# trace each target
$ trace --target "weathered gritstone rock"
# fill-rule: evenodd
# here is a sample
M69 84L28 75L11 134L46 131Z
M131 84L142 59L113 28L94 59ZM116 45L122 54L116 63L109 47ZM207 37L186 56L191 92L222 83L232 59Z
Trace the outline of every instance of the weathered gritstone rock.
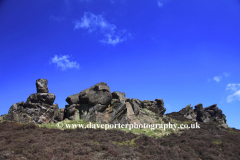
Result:
M11 120L23 123L31 123L29 122L38 123L48 123L53 122L59 120L63 120L64 118L64 109L61 109L60 113L57 112L59 112L59 108L57 104L53 104L56 97L53 93L48 93L47 82L49 82L45 79L38 79L36 83L38 93L30 95L25 103L23 101L12 105L9 110L9 112L5 117L4 115L4 120Z
M120 106L114 111L113 112L111 122L115 124L115 123L119 123L123 117L125 120L124 114L128 113L127 112L126 103L124 102L122 102Z
M150 124L158 122L158 119L163 117L166 110L164 107L164 103L162 99L155 99L154 101L146 100L142 101L138 99L132 98L133 99L126 98L126 94L123 92L119 92L115 91L111 93L110 88L107 84L103 82L99 83L76 94L67 97L66 102L70 105L66 105L64 110L64 108L59 109L58 105L54 103L56 96L52 93L48 93L47 80L45 79L38 79L36 83L38 93L32 94L28 97L26 102L21 102L13 104L10 108L8 114L3 116L3 120L12 120L26 123L30 122L39 123L49 123L61 121L67 118L70 120L75 120L82 119L91 122L107 123L134 124L132 123L141 124L146 123ZM205 108L204 109L201 103L195 106L195 110L190 104L185 107L181 111L168 114L168 115L182 120L187 119L194 121L198 121L206 123L211 122L217 122L227 129L226 116L222 112L215 104Z
M70 104L65 106L67 115L66 113L67 118L72 119L84 119L88 121L96 121L96 114L98 114L98 112L103 112L108 106L111 102L112 96L110 89L105 82L101 82L89 88L84 90L77 94L72 95L67 97L66 102ZM74 113L73 115L73 111L74 109Z
M158 109L158 113L157 113L160 117L164 117L163 116L166 111L166 108L164 108L164 104L163 99L155 99L155 100L157 103Z
M53 105L54 102L56 97L53 93L35 93L37 94L32 94L28 97L26 102L25 103L26 106L36 103L43 103L49 105Z
M103 82L101 82L87 89L80 92L79 95L80 104L88 104L90 106L95 106L96 104L100 104L108 106L108 104L110 104L112 97L112 95L109 86L107 86L107 84Z
M79 104L80 102L79 97L80 93L76 94L75 94L67 97L66 102L70 105L75 104Z
M131 104L132 103L126 102L127 114L127 118L129 119L130 123L134 123L140 125L138 124L142 124L141 123L137 118L135 115L134 110L133 112L133 108Z
M191 106L191 104L187 105L187 106L178 112L181 114L186 118L193 121L196 121L197 117L197 114L196 114Z
M5 120L13 121L17 121L21 116L21 115L17 113L19 113L23 110L24 102L22 101L23 102L15 103L10 107L10 108L8 112L8 114L7 114L2 118Z
M55 121L53 122L57 123L59 121L63 121L66 113L64 112L66 112L64 108L60 108L62 109L56 109L54 112L54 119Z
M188 105L180 111L178 113L184 116L184 117L193 121L198 121L206 123L211 122L216 122L220 124L224 127L226 128L227 126L226 121L226 117L223 113L222 115L222 110L217 107L217 104L215 104L205 108L202 107L204 106L200 103L196 105L194 110L191 106L191 104Z
M134 113L136 116L139 115L140 111L140 108L142 108L142 101L134 98L132 98L130 102L130 103L132 106Z
M166 110L162 99L157 99L154 101L143 101L136 99L132 99L126 98L124 92L119 92L115 91L111 93L109 86L108 87L106 83L102 82L84 90L77 94L72 95L67 97L66 101L70 104L65 106L66 110L66 118L71 120L76 119L83 119L87 121L103 123L122 123L120 124L127 123L134 123L140 124L141 122L139 119L140 117L143 118L142 123L150 122L151 123L156 122L156 118L162 117ZM155 116L150 118L144 111L140 111L140 108L144 108L155 111L151 114Z
M164 104L162 99L157 99L154 101L144 100L142 103L142 108L145 108L155 113L156 113L157 117L156 118L162 117L164 114L166 110L166 108L164 108Z
M114 91L112 94L112 99L117 99L118 101L122 103L123 102L125 102L127 98L125 96L126 94L124 92L120 93L122 92L118 92Z
M47 79L39 79L36 81L37 93L49 93L48 86L47 87L48 82Z

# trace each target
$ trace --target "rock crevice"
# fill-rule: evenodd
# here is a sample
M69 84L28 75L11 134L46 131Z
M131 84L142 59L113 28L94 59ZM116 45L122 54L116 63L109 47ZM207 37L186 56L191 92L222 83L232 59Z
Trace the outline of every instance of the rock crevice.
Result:
M98 83L76 94L71 95L66 98L67 105L63 108L59 109L58 104L54 104L56 96L52 93L49 93L48 82L46 79L38 79L36 82L37 93L31 94L27 99L25 103L24 102L14 103L10 108L8 113L2 118L6 120L13 120L25 123L31 122L36 123L56 123L65 119L74 120L82 119L90 122L109 123L118 124L116 123L125 124L131 124L135 123L140 124L146 123L150 124L158 122L158 119L163 117L166 110L164 107L164 103L162 99L148 100L143 101L135 98L129 99L124 92L119 92L117 91L111 92L110 87L104 82ZM222 112L222 110L218 108L216 104L204 108L200 102L193 108L190 104L178 112L167 114L169 116L174 115L178 119L183 119L183 118L194 121L198 121L206 123L211 122L216 122L227 128L226 117Z

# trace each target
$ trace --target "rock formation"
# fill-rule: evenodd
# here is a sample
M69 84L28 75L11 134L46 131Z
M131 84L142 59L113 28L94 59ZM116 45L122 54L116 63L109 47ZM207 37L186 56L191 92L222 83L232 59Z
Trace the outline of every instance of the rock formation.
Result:
M196 105L194 110L193 107L189 107L192 105L190 104L188 105L180 111L179 110L179 114L183 115L186 118L193 121L198 121L206 123L211 122L216 122L220 124L224 127L226 128L228 126L226 122L226 117L222 112L222 110L217 107L217 104L214 104L208 107L204 108L203 109L203 105L200 103Z
M10 108L8 114L4 116L5 121L6 120L18 121L19 122L28 123L30 122L43 124L41 123L48 123L53 122L55 117L58 120L63 120L64 116L63 118L62 110L59 110L58 104L53 104L56 97L53 93L48 93L49 91L47 85L48 81L45 79L39 79L36 81L37 93L33 94L30 95L25 103L23 101L18 103L13 104Z
M36 81L37 93L48 93L49 91L47 85L48 82L47 79L39 79Z
M119 123L124 124L136 122L137 124L142 123L153 123L157 118L162 117L166 110L163 103L162 99L157 99L154 101L142 101L134 98L132 99L126 98L124 92L117 92L115 91L111 93L109 86L108 87L106 83L102 82L84 90L77 94L72 95L67 97L66 101L69 105L65 105L66 111L66 118L72 120L79 119L83 119L87 121L90 121L102 123ZM149 112L154 117L149 117ZM144 112L144 108L146 109Z
M124 92L116 92L118 91L111 92L110 88L105 82L98 83L93 86L82 91L81 92L67 97L66 102L70 105L67 105L63 108L59 109L58 104L53 104L56 97L53 93L47 93L49 92L46 79L39 79L36 81L37 93L30 95L25 103L23 101L12 105L9 110L8 114L4 115L2 119L9 120L13 120L26 123L30 122L39 123L49 123L61 121L67 118L70 120L75 120L82 119L89 122L108 123L114 124L118 123L123 124L128 124L132 123L141 124L146 123L151 124L157 122L158 119L163 117L166 110L164 107L164 103L162 99L155 99L154 101L146 100L142 101L135 98L129 99ZM217 104L204 108L201 103L196 105L194 110L190 104L178 112L175 112L167 114L168 117L178 120L188 119L194 121L198 121L206 123L211 122L216 122L227 128L226 117L218 107Z

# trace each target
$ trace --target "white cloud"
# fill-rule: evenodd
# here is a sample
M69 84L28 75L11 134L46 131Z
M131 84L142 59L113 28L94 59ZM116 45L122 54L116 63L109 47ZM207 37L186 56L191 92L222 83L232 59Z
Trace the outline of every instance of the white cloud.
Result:
M108 44L115 45L126 40L129 35L126 30L120 31L122 30L117 30L116 26L114 24L110 24L102 15L95 15L90 12L85 12L83 18L82 16L81 21L74 21L75 25L74 29L81 29L79 28L87 29L89 33L96 32L100 32L106 38L102 40L100 40L100 42Z
M123 39L122 39L117 36L114 38L112 38L112 35L108 34L105 35L106 38L102 40L100 40L100 42L110 44L115 45L125 40Z
M215 80L217 82L219 82L221 80L221 76L216 76L212 79Z
M157 3L159 7L163 7L164 3L166 3L170 0L157 0Z
M227 77L229 76L229 73L225 72L223 72L224 76Z
M109 32L114 33L116 28L116 26L107 22L102 16L103 15L97 15L97 16L89 12L85 12L83 18L82 16L81 21L76 21L75 24L76 22L75 27L75 29L78 29L83 28L88 29L89 32L92 32L98 29L99 30L101 30L103 32Z
M229 103L235 100L239 100L240 102L240 84L230 83L229 83L226 88L226 92L227 91L231 93L233 94L228 95L227 98L227 102Z
M163 6L163 2L162 2L159 0L157 2L157 3L159 7L162 7Z
M55 57L51 59L51 62L49 63L53 63L57 65L57 67L61 68L62 72L63 71L69 68L69 69L74 68L79 69L79 64L76 62L71 62L68 58L71 56L65 55L61 57L58 57L56 54Z
M230 83L229 83L226 88L226 91L235 92L239 90L240 90L240 84Z

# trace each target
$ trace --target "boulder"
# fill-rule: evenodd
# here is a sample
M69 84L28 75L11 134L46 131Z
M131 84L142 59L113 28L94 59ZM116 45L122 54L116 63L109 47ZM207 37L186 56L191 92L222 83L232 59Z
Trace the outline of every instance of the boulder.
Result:
M198 112L199 111L203 109L203 107L202 103L198 103L200 104L195 105L195 107L194 111Z
M49 93L48 86L47 87L48 82L47 79L39 79L36 81L37 93Z
M222 110L217 107L217 104L214 104L210 106L202 109L201 112L203 113L200 115L204 115L202 117L198 117L204 122L204 121L206 122L207 120L207 122L211 121L212 122L216 122L221 124L225 124L226 122L226 117L222 112ZM210 119L208 120L205 119Z
M187 105L187 106L178 112L182 115L184 115L182 116L190 120L195 121L196 121L197 115L194 111L193 107L191 107L191 104Z
M111 102L112 98L112 95L109 87L106 83L102 82L84 90L77 94L72 95L67 97L66 102L70 105L66 105L66 114L67 118L72 119L78 119L78 118L82 119L86 119L88 121L92 120L91 121L96 119L96 115L94 115L99 113L97 112L101 112L105 111L108 106ZM76 105L78 105L77 109Z
M54 117L59 117L55 119L60 119L58 120L64 119L62 113L61 114L57 114L59 116L56 116L56 112L59 110L58 104L53 104L56 97L53 93L48 93L47 82L49 82L45 79L38 79L36 83L38 93L39 91L40 93L32 94L28 97L26 102L24 103L23 101L12 105L9 110L9 113L3 118L6 120L11 120L23 123L47 123L54 122ZM41 93L43 92L45 92L46 93Z
M53 105L54 102L56 97L53 93L35 93L37 94L32 94L28 97L26 102L25 103L26 107L27 106L33 103L38 103L42 104Z
M66 110L66 114L67 118L69 118L71 120L76 120L80 118L79 112L80 106L80 104L73 104L71 105L67 105L65 106Z
M138 114L139 116L140 108L142 108L142 101L138 99L132 98L130 102L130 103L132 106L134 113L137 117Z
M192 109L191 104L187 105L186 107L179 111L180 114L184 115L188 113L193 111L193 107Z
M109 86L107 86L107 84L103 82L101 82L85 90L81 91L79 95L80 103L81 104L88 104L90 106L95 106L96 104L100 104L108 106L111 102L112 96Z
M203 109L203 105L200 103L196 105L194 110L191 106L191 104L188 105L177 113L188 119L194 121L198 121L206 123L213 122L220 123L218 124L223 124L222 126L226 127L226 117L223 113L222 115L222 110L217 107L217 104L214 104L208 107L204 108Z
M133 112L133 108L130 102L126 102L127 113L127 117L125 118L124 116L124 120L127 121L132 124L135 123L139 125L140 123L141 125L141 123L135 115L134 110Z
M60 108L62 109L56 109L54 112L54 118L55 122L62 121L64 120L65 112L66 112L65 108Z
M112 94L112 99L117 99L121 102L125 102L127 98L124 96L126 95L123 91L122 93L120 92L114 91Z
M66 100L66 101L69 105L74 104L79 104L80 103L79 96L81 94L77 93L79 94L75 94L67 97Z
M156 114L158 118L163 116L166 110L166 108L164 108L164 104L162 99L155 99L155 101L144 100L142 103L142 108L145 108L151 111Z
M121 106L116 107L114 111L113 112L111 119L111 123L116 124L116 123L120 123L121 119L124 118L125 120L125 115L127 112L126 104L127 103L123 102L119 105Z
M163 116L166 111L166 108L164 108L164 104L163 99L155 99L156 103L157 101L158 110L158 114L160 117L164 117Z
M8 114L7 114L2 118L5 120L14 121L18 121L20 116L22 115L18 114L23 110L24 102L22 101L23 102L14 103L10 108L8 112Z
M142 122L152 122L164 114L166 110L164 107L164 103L162 99L157 99L154 101L143 101L136 99L131 99L124 97L127 95L123 92L119 92L115 91L111 93L109 86L108 87L106 83L102 82L84 90L77 94L72 95L67 97L66 101L69 105L65 105L66 113L66 118L71 120L80 118L86 121L96 122L103 123L142 123L138 120L140 116L145 118ZM153 112L154 117L150 117L145 111L149 110ZM142 107L147 110L141 111Z

